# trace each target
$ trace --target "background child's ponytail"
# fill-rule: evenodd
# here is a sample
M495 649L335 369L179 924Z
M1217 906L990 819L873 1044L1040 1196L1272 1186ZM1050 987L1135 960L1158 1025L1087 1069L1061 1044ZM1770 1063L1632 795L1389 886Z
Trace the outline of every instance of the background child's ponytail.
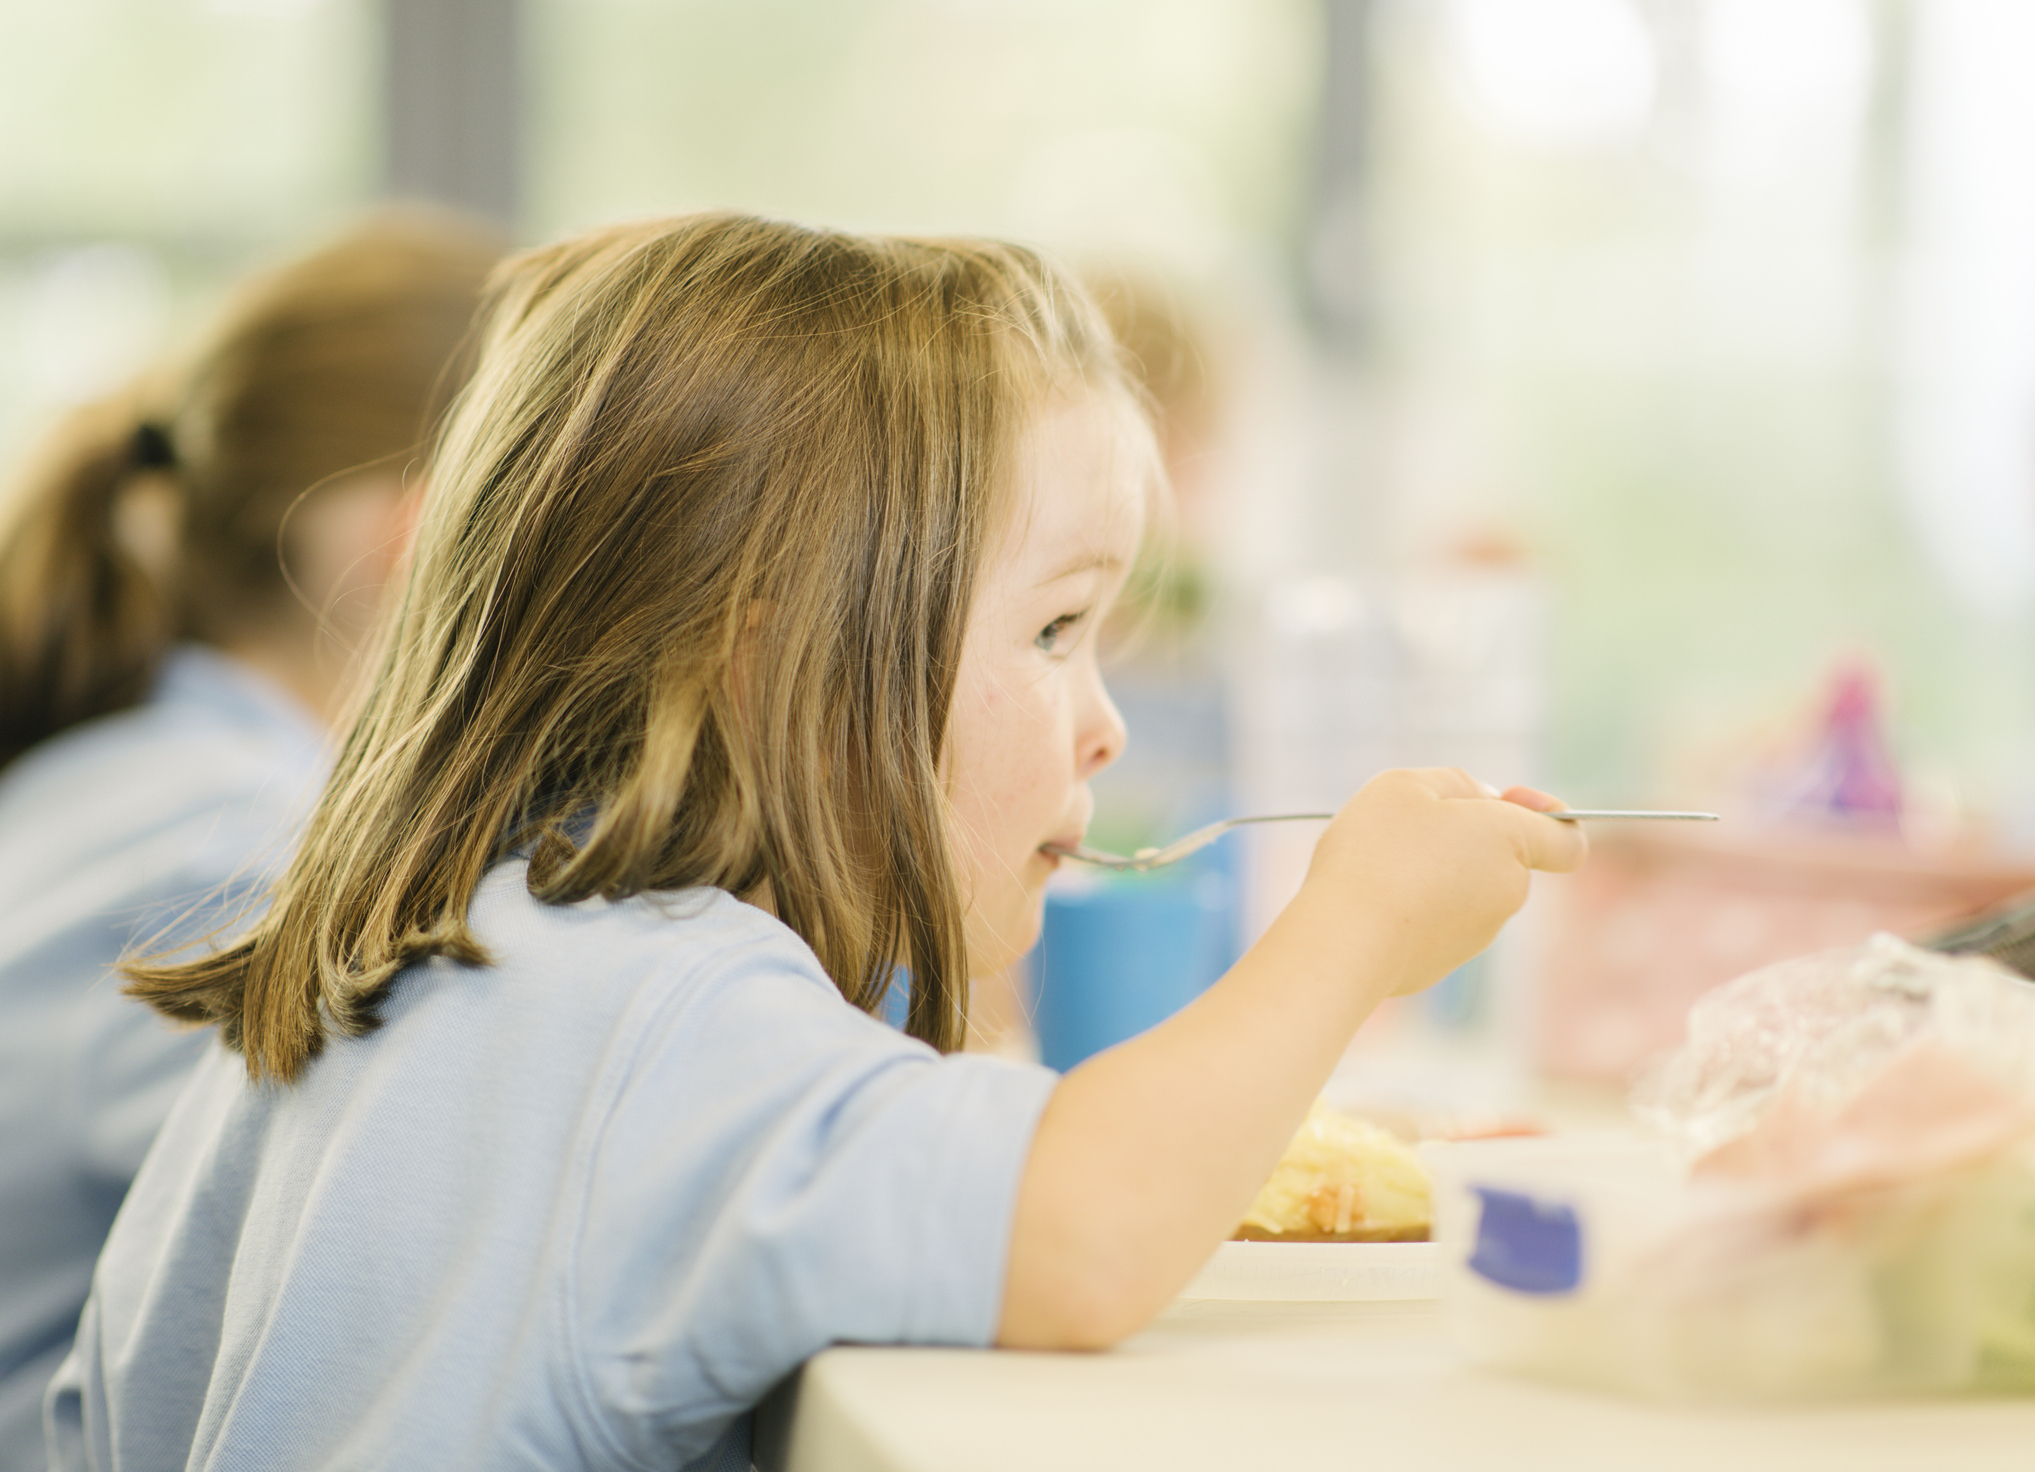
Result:
M79 722L132 705L144 697L177 630L174 577L176 524L173 449L161 425L143 415L141 395L131 392L79 408L56 428L0 513L0 768L38 742Z
M239 293L173 380L151 396L139 390L78 410L55 431L0 509L0 769L39 740L145 699L168 647L182 638L221 645L319 615L298 604L287 573L290 516L307 495L359 473L399 477L421 454L433 424L469 373L468 331L500 244L491 231L438 212L407 210L382 213L326 246L260 278Z

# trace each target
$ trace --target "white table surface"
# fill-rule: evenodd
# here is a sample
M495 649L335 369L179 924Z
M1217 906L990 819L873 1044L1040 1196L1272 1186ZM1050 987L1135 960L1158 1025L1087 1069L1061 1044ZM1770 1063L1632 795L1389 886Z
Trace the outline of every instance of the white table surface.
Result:
M1059 1472L1265 1468L1272 1472L1321 1472L1344 1467L1396 1472L1595 1472L1796 1471L1829 1468L1836 1472L2031 1472L2035 1467L2035 1399L1955 1400L1770 1410L1668 1409L1547 1385L1474 1367L1448 1344L1436 1303L1273 1303L1182 1301L1116 1351L1092 1355L843 1347L818 1355L759 1418L758 1462L765 1472Z

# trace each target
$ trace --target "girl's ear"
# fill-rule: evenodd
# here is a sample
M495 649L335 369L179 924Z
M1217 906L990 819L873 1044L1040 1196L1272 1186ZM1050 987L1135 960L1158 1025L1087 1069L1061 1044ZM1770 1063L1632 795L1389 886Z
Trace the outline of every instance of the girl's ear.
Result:
M322 626L350 633L368 625L376 602L395 569L406 559L407 542L401 540L409 523L401 506L408 493L394 475L366 472L319 485L301 497L286 524L285 570L298 600Z
M428 472L406 475L402 491L390 505L383 529L388 582L394 583L399 580L407 571L430 482Z

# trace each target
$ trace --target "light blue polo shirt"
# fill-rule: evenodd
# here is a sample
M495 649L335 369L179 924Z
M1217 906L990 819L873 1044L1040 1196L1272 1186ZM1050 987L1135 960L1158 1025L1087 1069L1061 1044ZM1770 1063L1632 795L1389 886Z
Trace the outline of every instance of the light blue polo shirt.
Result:
M323 773L322 732L290 697L223 655L193 646L173 651L147 703L60 734L0 770L0 1472L44 1467L43 1388L67 1351L99 1248L147 1148L205 1041L122 996L111 968L125 950L190 941L239 913L290 842Z
M240 1057L211 1049L140 1174L109 1240L71 1359L58 1374L49 1405L54 1464L65 1469L528 1469L747 1466L747 1409L806 1358L835 1340L985 1346L997 1328L1017 1188L1053 1073L978 1055L945 1057L847 1005L798 936L766 914L716 890L549 907L528 896L523 863L496 868L477 891L470 921L496 964L472 968L437 959L397 978L377 1032L332 1042L292 1087L251 1087Z

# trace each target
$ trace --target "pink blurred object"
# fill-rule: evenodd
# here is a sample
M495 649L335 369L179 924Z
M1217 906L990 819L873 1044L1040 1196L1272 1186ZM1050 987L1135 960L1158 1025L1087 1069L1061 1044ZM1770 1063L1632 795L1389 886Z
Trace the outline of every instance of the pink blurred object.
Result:
M1694 1163L1693 1177L1762 1182L1782 1188L1790 1198L1806 1201L1881 1190L1938 1177L1987 1160L2035 1133L2035 1105L2024 1094L1974 1069L1970 1059L1937 1042L1924 1041L1901 1054L1834 1111L1803 1088L1782 1089L1753 1129L1719 1146Z
M1860 942L1878 930L1912 936L1971 915L2035 886L2035 868L1970 851L1925 856L1885 833L1748 831L1727 826L1696 831L1660 825L1593 832L1591 858L1580 873L1544 882L1551 907L1543 954L1538 1053L1544 1072L1559 1077L1626 1083L1642 1064L1680 1043L1689 1006L1714 987L1753 969L1794 956Z
M1777 812L1782 821L1820 825L1832 823L1898 832L1903 808L1901 778L1885 737L1875 679L1868 665L1853 664L1840 667L1835 674L1821 733L1802 772L1782 788Z

